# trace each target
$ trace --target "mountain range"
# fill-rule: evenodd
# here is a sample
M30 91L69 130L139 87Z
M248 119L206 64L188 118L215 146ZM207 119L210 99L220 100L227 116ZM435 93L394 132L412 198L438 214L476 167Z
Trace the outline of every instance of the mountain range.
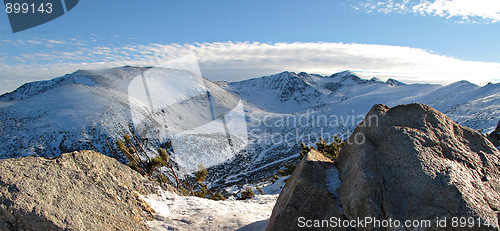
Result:
M125 158L112 151L115 143L123 134L132 133L142 138L145 147L152 156L155 149L169 144L172 158L181 174L189 174L198 168L198 164L202 163L210 169L208 181L213 186L225 187L240 186L261 181L273 175L288 161L296 161L300 143L314 144L320 136L328 140L335 135L346 139L374 104L393 106L410 103L421 103L429 105L444 113L459 124L487 132L494 130L500 116L500 84L476 85L466 81L460 81L445 86L434 84L406 84L393 79L383 82L376 78L363 79L348 71L326 76L304 73L283 72L278 74L236 82L213 82L188 71L161 68L125 66L111 69L92 71L81 70L52 80L26 83L14 91L0 96L0 158L11 158L25 156L56 156L62 153L84 149L95 150L125 162Z

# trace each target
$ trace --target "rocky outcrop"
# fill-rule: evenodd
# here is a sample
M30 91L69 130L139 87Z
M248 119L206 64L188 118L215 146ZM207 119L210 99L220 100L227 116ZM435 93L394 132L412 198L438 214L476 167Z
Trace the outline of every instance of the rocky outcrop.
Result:
M29 157L25 158L0 160L0 230L148 230L145 221L151 219L154 211L140 198L140 194L148 194L155 193L157 189L156 183L142 176L114 159L92 151L81 151L62 155L52 159Z
M483 136L474 130L459 125L443 114L431 107L420 104L409 104L391 108L384 105L375 105L350 137L346 146L342 149L336 162L340 172L342 184L338 191L340 195L343 210L348 220L364 219L368 217L378 221L398 220L403 227L407 221L429 221L432 227L413 227L414 230L457 230L462 221L453 223L453 219L465 219L466 225L475 225L475 230L487 229L498 230L497 214L500 209L500 152ZM357 230L386 230L386 227L374 227L372 222L364 227L357 227ZM485 222L489 222L493 227L487 227Z
M494 146L500 149L500 120L495 130L488 135L488 139L491 141Z
M302 226L315 226L312 222L317 221L329 220L333 217L342 218L341 210L333 196L327 188L326 183L327 171L335 167L333 162L317 151L312 150L300 162L286 183L280 194L271 216L267 229L269 231L288 230L303 230ZM322 229L317 227L313 230L331 230L331 228ZM311 221L309 225L304 222Z

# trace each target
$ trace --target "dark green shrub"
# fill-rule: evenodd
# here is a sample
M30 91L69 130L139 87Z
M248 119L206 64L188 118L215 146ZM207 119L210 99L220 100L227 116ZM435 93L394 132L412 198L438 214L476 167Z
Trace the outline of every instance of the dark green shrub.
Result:
M261 187L257 186L256 189L261 195L265 195L265 193Z
M180 182L174 169L173 170L173 165L170 161L167 151L161 148L157 150L158 155L152 158L149 158L145 150L142 146L137 137L126 134L123 136L123 140L117 140L116 145L117 149L127 158L128 162L128 166L137 171L143 175L155 176L158 181L163 182L168 182L168 178L159 170L163 167L168 167L176 179L177 183L177 188L181 187L180 186ZM137 150L141 150L144 156L146 156L146 160L141 159ZM134 141L136 142L134 145Z
M201 189L197 191L194 191L193 195L199 197L203 198L206 198L208 191L207 186L203 184L201 185Z
M201 170L196 171L195 174L195 181L197 182L201 182L205 181L206 177L208 173L208 172L204 165L202 164L200 164L199 169Z
M123 136L123 140L116 140L116 148L127 158L129 166L143 175L147 175L155 177L160 182L168 183L169 179L162 173L161 168L165 167L169 168L176 180L178 189L186 194L190 194L196 196L206 198L209 193L211 198L218 200L222 200L227 199L220 193L213 194L203 182L207 179L208 172L204 165L200 163L199 170L195 172L195 176L190 178L188 177L181 181L177 176L176 172L167 152L164 148L160 148L157 151L157 155L152 158L150 158L141 144L143 142L138 137L125 134ZM138 151L142 152L146 159L146 160L141 159Z
M319 142L316 143L316 148L311 147L307 146L303 143L300 144L302 149L299 154L299 159L302 159L307 153L313 149L314 149L321 153L325 156L332 160L334 160L337 158L340 151L343 146L344 146L345 142L340 139L336 134L333 141L331 144L326 143L326 142L321 136Z
M218 201L228 199L220 193L215 193L215 194L208 197L208 199L214 200Z
M327 157L332 160L334 160L337 158L341 148L344 146L344 142L337 136L334 136L334 140L331 144L327 144L325 140L324 140L320 136L320 141L316 143L317 149L318 151Z
M160 172L157 176L159 182L166 183L170 183L169 179L163 174L161 173Z
M270 180L270 181L273 185L280 177L276 176L278 175L273 175Z
M251 188L247 188L239 194L242 195L237 199L241 200L244 200L252 198L256 195L255 194Z
M301 149L302 149L299 153L299 160L301 160L310 150L314 149L314 148L307 146L303 143L300 143Z
M291 175L296 167L296 165L292 163L288 162L290 163L285 163L284 168L284 170L279 170L278 173L282 176L286 176Z

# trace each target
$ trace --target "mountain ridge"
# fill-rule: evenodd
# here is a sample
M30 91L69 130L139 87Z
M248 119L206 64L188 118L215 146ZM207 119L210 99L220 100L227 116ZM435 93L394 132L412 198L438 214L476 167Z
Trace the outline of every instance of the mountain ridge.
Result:
M359 122L356 118L367 113L373 105L381 103L391 106L416 102L431 105L462 125L486 131L494 130L500 116L500 84L490 84L482 87L463 81L444 86L435 84L406 84L390 79L385 82L375 79L363 79L348 71L341 72L328 76L314 74L287 72L236 82L214 82L177 70L146 67L124 67L92 71L79 71L51 80L28 83L12 92L0 95L0 146L0 158L27 156L53 156L82 149L90 149L112 156L105 139L112 145L125 133L130 133L131 124L138 135L148 127L135 126L131 113L147 119L147 124L169 124L158 129L163 138L151 138L147 140L151 152L171 139L180 139L187 136L199 143L177 143L178 152L171 157L186 174L197 168L198 160L207 164L210 172L208 182L221 186L241 185L262 180L275 174L284 162L294 160L300 142L313 145L319 136L332 136L336 134L346 138ZM194 134L188 130L204 122L187 123L182 121L193 121L191 114L206 113L208 106L205 100L207 90L213 93L214 100L221 103L212 108L219 115L211 119L226 115L242 115L239 125L245 124L248 141L242 140L238 137L231 137L232 141L219 147L221 154L211 150L203 150L203 145L225 141L227 135L222 132L212 134L205 132ZM148 98L129 98L130 84L133 78L146 71L161 79L165 75L174 75L171 80L167 78L149 87L163 84L172 85L171 89L181 92L183 88L192 92L183 97L173 96L172 101L178 103L155 114L150 114ZM188 89L180 82L187 77L195 79L197 84L203 85L205 90ZM304 118L305 125L289 123L294 118ZM187 130L179 136L172 133L173 128ZM202 151L201 158L190 155L193 151ZM210 130L213 123L201 126ZM233 124L229 124L227 128L234 128ZM238 113L230 114L238 108ZM317 119L326 117L328 121ZM190 98L190 94L198 95Z
M89 86L95 86L97 83L91 78L102 77L102 72L116 72L126 73L132 71L143 71L154 67L143 67L123 66L109 69L89 70L78 70L72 73L59 77L48 80L34 81L23 84L16 89L10 92L6 92L0 95L0 101L19 100L42 93L55 87L67 84L81 84ZM220 81L216 81L223 84L222 86L229 84L251 82L260 79L269 79L277 76L282 77L287 76L285 75L296 77L308 84L312 81L309 77L313 76L325 79L341 78L343 80L349 79L356 82L369 83L384 83L388 85L409 85L390 77L385 83L375 76L370 79L363 79L352 72L348 70L326 76L312 73L302 72L297 73L288 71L284 71L276 74L252 78L234 82ZM449 84L465 83L477 86L477 85L465 80L461 80ZM491 83L485 86L492 85L496 85L500 83ZM433 85L447 86L448 85L432 84ZM28 91L34 88L36 91ZM419 83L415 83L410 85L421 84ZM132 74L131 76L136 76Z

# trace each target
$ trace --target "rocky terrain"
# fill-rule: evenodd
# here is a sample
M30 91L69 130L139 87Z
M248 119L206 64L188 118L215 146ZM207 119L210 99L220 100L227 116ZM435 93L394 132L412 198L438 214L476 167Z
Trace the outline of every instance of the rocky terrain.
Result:
M488 138L492 143L495 146L500 150L500 120L495 130L491 132L488 136Z
M82 151L64 154L53 158L27 157L0 160L0 230L153 230L174 229L187 230L191 227L210 230L215 227L222 230L261 230L267 224L267 230L301 230L308 227L313 230L456 230L459 225L472 226L474 230L498 230L500 203L500 153L488 138L472 129L459 125L442 113L429 106L421 104L411 104L394 107L378 104L373 107L348 140L335 162L312 150L300 162L286 183L275 205L269 220L270 209L276 197L272 195L262 195L247 201L240 202L233 200L217 202L199 198L178 196L170 186L164 185L162 191L156 182L144 177L114 159L92 151ZM378 221L392 221L390 228L387 223L374 224ZM408 225L405 221L417 221L422 223ZM361 220L365 223L351 223Z
M134 230L149 230L145 222L153 219L154 210L140 198L145 195L158 192L158 184L142 176L128 167L111 158L92 151L81 151L66 154L53 158L30 157L0 160L0 230Z
M453 122L450 118L433 108L422 104L408 104L392 108L384 105L375 105L356 129L341 152L335 163L340 171L341 186L336 192L320 197L308 197L305 189L299 184L287 184L283 190L273 211L287 211L287 208L295 207L292 211L275 216L274 212L267 230L280 230L275 228L281 226L294 227L298 226L297 215L314 213L314 207L324 208L326 204L334 208L338 207L331 201L337 192L340 197L341 209L347 220L363 220L367 218L380 221L393 221L391 227L386 223L360 223L353 223L356 230L455 230L466 227L471 227L475 230L499 230L498 212L500 208L500 153L486 137L476 131ZM327 230L336 229L322 223L322 228L317 227L313 230ZM298 168L294 176L306 174L304 168ZM293 192L298 197L288 198L288 192ZM318 168L318 176L324 175L324 169ZM304 165L309 159L304 159L299 165ZM394 221L400 222L398 227Z
M327 186L327 182L328 172L335 168L333 162L322 154L312 149L299 164L292 175L287 181L284 188L281 193L275 206L266 230L301 230L297 222L297 218L302 217L308 220L319 220L328 219L335 217L342 220L344 217L340 208L340 201L332 195ZM318 198L321 198L321 202L318 204Z

